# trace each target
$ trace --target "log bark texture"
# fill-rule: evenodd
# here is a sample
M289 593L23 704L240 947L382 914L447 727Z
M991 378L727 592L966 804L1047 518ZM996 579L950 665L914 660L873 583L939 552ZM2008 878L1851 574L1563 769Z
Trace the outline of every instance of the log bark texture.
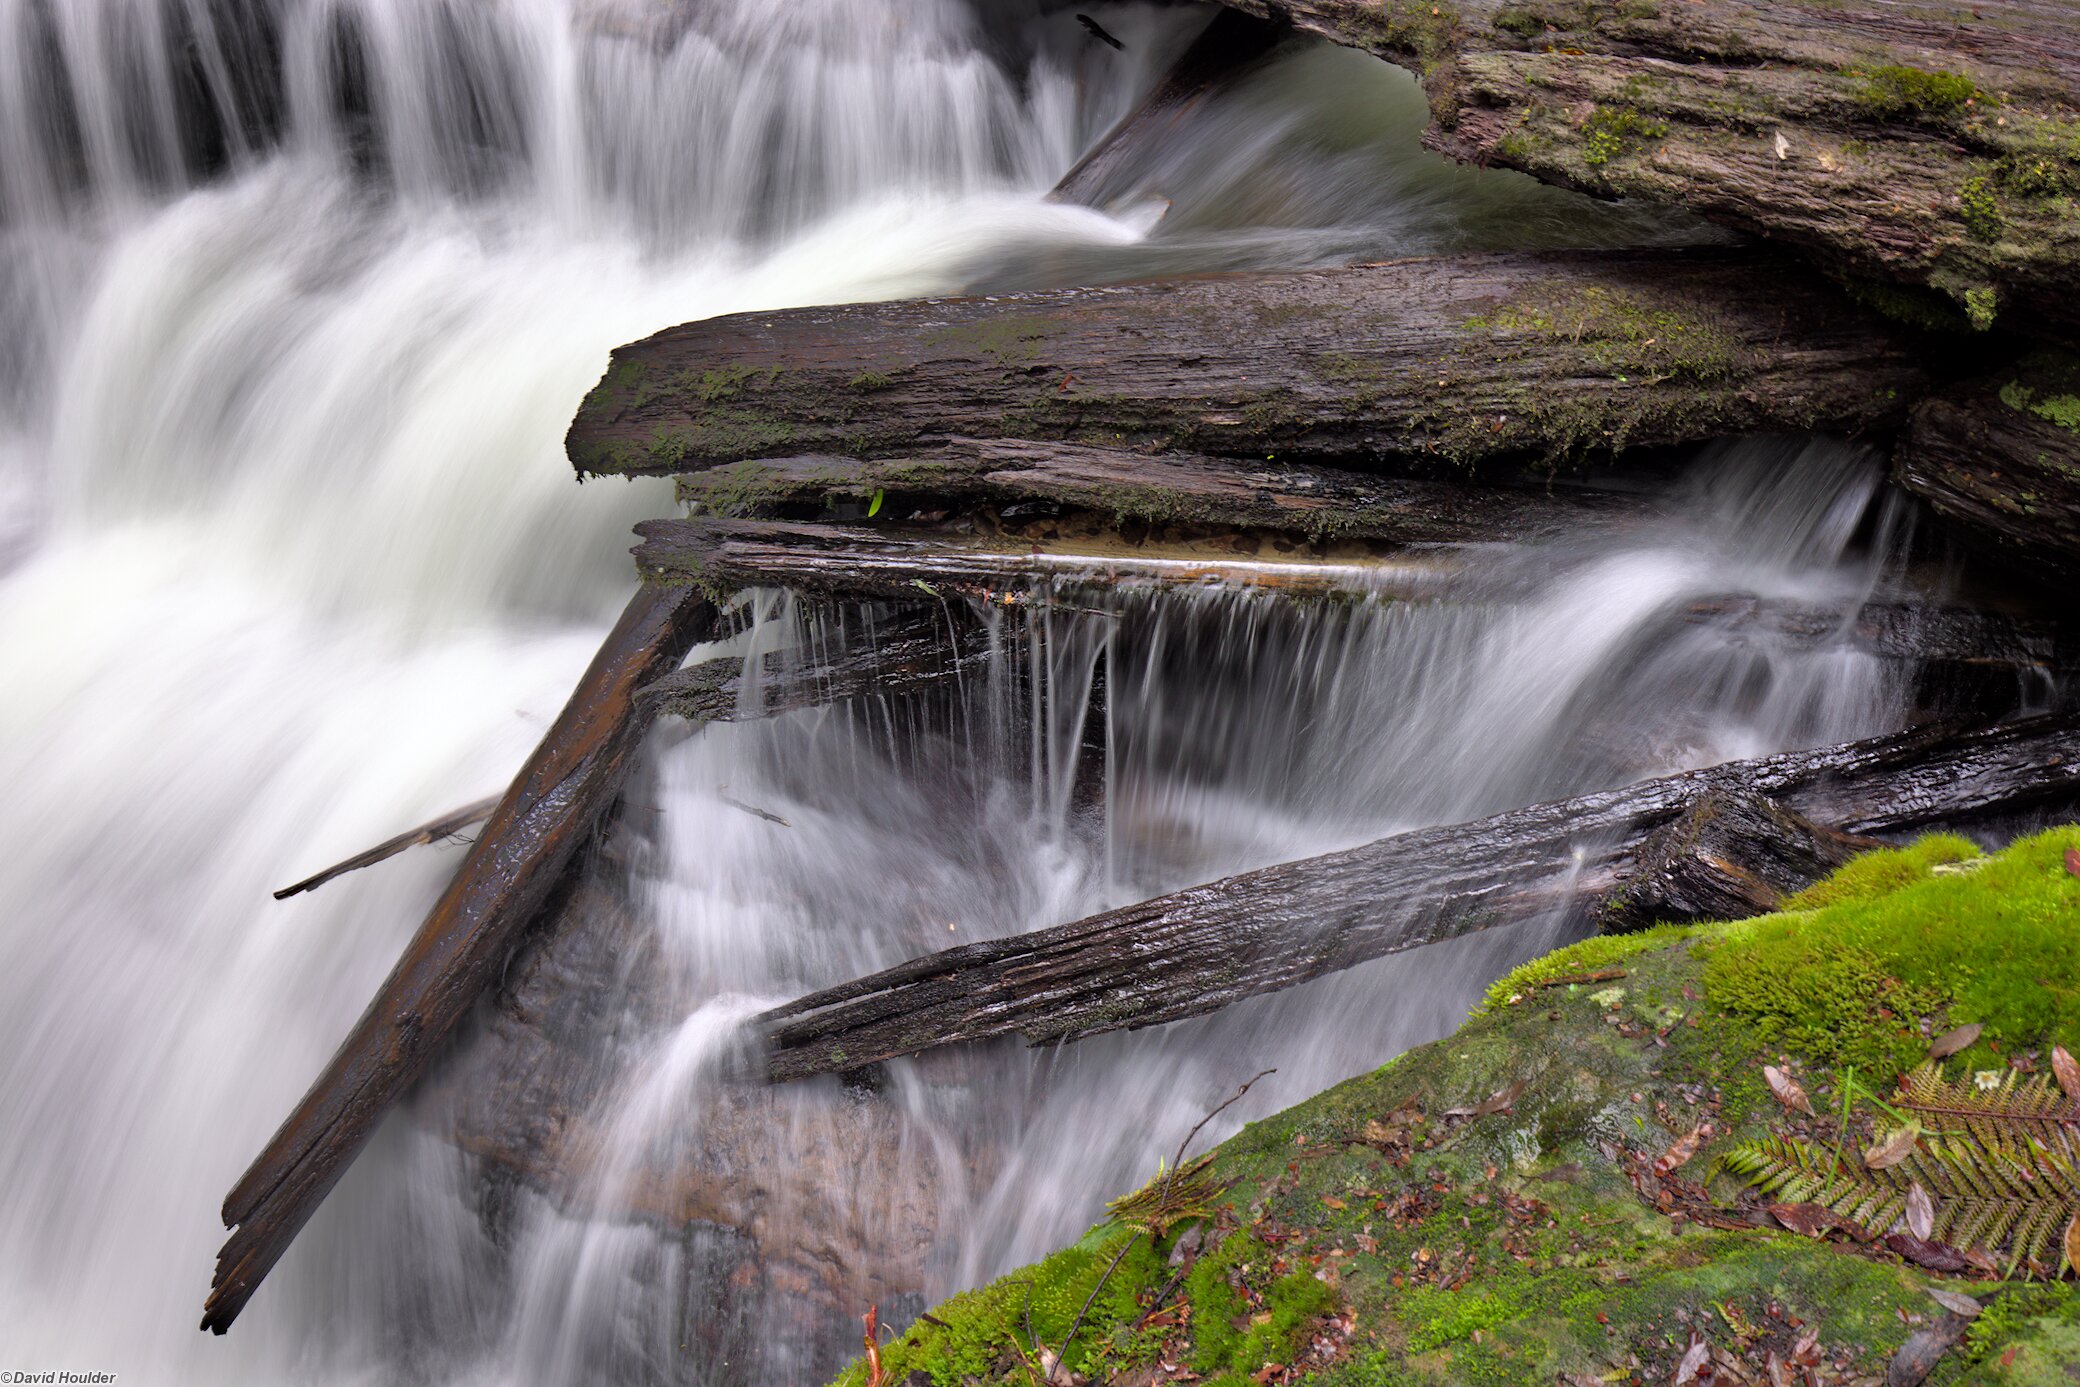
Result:
M1928 399L1915 408L1912 426L1896 457L1896 478L2005 559L2065 583L2080 577L2080 363L2061 354L2036 356L1999 375Z
M571 860L614 800L650 720L636 694L648 682L675 667L693 645L712 634L718 614L713 604L691 587L645 584L630 603L548 733L510 787L429 916L329 1065L224 1201L223 1219L234 1231L221 1251L201 1327L223 1334L365 1143L388 1107L408 1090L502 966L517 940L551 895Z
M749 515L782 505L824 505L882 497L889 517L983 504L1003 509L1035 503L1089 511L1121 525L1278 531L1318 538L1380 539L1401 544L1512 541L1608 529L1635 521L1652 509L1644 496L1563 483L1473 485L1462 479L1393 477L1318 466L1013 440L957 440L915 455L862 459L825 455L747 460L683 475L677 484L681 499L720 515Z
M1893 332L1816 279L1750 249L1692 249L1461 256L1289 274L1217 276L1106 287L741 314L673 328L621 349L572 422L566 449L581 474L681 474L740 459L809 454L897 458L956 439L1020 439L1146 452L1193 452L1280 462L1389 458L1469 465L1496 458L1562 458L1762 430L1859 429L1896 423L1923 380L1908 348Z
M1909 320L2048 325L2068 334L2080 321L2080 230L2068 200L2080 183L2080 33L2064 0L1987 0L1966 7L1923 0L1695 0L1618 4L1565 0L1223 0L1248 14L1286 18L1298 29L1371 51L1420 75L1434 115L1424 143L1466 161L1517 168L1547 181L1595 193L1682 206L1730 227L1804 249L1833 271L1882 285L1875 296ZM1910 286L1918 297L1899 299L1892 286Z
M1630 880L1652 835L1712 792L1766 796L1790 812L1845 834L1884 836L1987 816L2080 804L2080 716L2060 715L1960 735L1929 728L1818 751L1795 752L1654 779L1620 789L1522 809L1470 823L1396 835L1359 848L1244 873L1051 929L951 949L799 999L762 1016L773 1079L850 1069L941 1045L1015 1034L1037 1046L1207 1014L1242 998L1280 990L1384 955L1557 910L1593 907Z

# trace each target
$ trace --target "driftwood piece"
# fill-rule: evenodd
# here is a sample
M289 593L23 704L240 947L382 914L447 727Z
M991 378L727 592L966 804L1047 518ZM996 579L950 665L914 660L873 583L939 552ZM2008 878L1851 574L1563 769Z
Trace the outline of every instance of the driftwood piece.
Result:
M1106 287L740 314L677 327L619 349L567 432L567 452L581 474L681 474L719 463L794 454L906 457L953 439L1026 439L1141 451L1202 453L1280 462L1392 458L1470 465L1492 458L1577 456L1761 430L1858 429L1898 421L1922 379L1906 347L1890 330L1819 281L1771 256L1741 247L1460 256L1288 274L1217 276Z
M1137 107L1076 162L1049 193L1050 200L1100 206L1117 190L1113 180L1135 155L1174 133L1200 103L1254 69L1291 32L1279 22L1225 9L1217 13L1171 69Z
M1884 845L1877 839L1838 832L1791 812L1770 798L1740 789L1715 789L1697 798L1674 820L1641 840L1626 884L1601 903L1596 913L1602 932L1626 932L1659 923L1738 919L1775 910L1787 896L1810 885L1860 853Z
M2080 33L2064 0L1988 0L1965 7L1899 0L1849 6L1830 0L1686 0L1672 4L1605 5L1573 0L1463 0L1441 5L1349 0L1223 0L1232 7L1378 54L1420 75L1434 115L1424 143L1466 161L1517 168L1561 186L1684 207L1728 226L1803 249L1837 271L1874 282L1878 298L1909 320L2080 324L2080 231L2066 201L2080 181L2073 112L2080 104ZM1894 284L1913 285L1918 297L1903 299Z
M380 1117L414 1082L499 969L617 793L650 720L636 696L645 683L674 668L716 625L716 607L692 587L646 583L634 597L536 751L520 771L424 924L321 1076L226 1198L222 1218L235 1230L222 1249L202 1328L224 1333L372 1133Z
M1563 909L1590 907L1630 880L1649 837L1714 790L1768 796L1787 810L1845 833L1880 836L2001 813L2080 803L2080 716L2055 716L1962 734L1928 728L1817 751L1795 752L1654 779L1620 789L1517 810L1470 823L1400 834L1368 845L1234 876L1050 929L955 948L799 999L762 1016L772 1077L779 1081L852 1068L942 1045L1016 1033L1035 1046L1202 1015L1246 997L1281 990L1386 954Z
M1175 528L1283 531L1320 538L1378 539L1401 543L1488 542L1607 530L1636 520L1652 509L1645 497L1554 480L1518 485L1472 483L1463 478L1392 477L1321 466L1256 462L1189 454L1141 454L1114 448L1013 440L955 440L919 455L864 459L825 455L746 460L684 475L677 484L680 498L719 515L741 515L779 506L882 499L888 516L981 504L1009 507L1035 503L1089 511L1120 524L1158 524Z
M283 900L315 889L341 876L389 859L414 846L429 844L454 836L489 817L503 796L490 796L442 815L397 835L273 893L274 900Z
M1932 397L1915 408L1912 425L1897 454L1896 475L1904 487L1928 499L1938 512L1961 523L2002 557L2066 583L2080 576L2080 362L2062 354L2040 354L1995 377Z

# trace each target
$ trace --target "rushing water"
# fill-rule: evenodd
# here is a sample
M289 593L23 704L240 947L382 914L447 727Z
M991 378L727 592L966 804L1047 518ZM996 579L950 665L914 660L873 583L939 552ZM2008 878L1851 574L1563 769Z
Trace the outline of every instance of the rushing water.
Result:
M454 865L451 851L421 851L281 905L270 888L504 782L553 713L627 588L626 527L671 505L661 487L572 487L559 437L613 343L731 309L1456 248L1671 238L1690 231L1416 153L1421 94L1366 57L1295 51L1218 105L1104 212L1045 204L1043 190L1191 37L1194 10L1093 6L1126 52L1092 43L1067 12L982 0L0 0L0 902L0 1369L114 1370L126 1381L559 1383L814 1378L849 1332L817 1296L914 1306L1070 1238L1242 1077L1280 1067L1230 1119L1264 1113L1450 1027L1488 976L1572 926L1562 921L1386 961L1203 1021L1038 1056L1002 1047L895 1068L876 1098L817 1084L748 1099L715 1076L748 1009L948 942L1034 927L1198 879L1654 771L1893 726L1909 708L1906 673L1845 649L1742 645L1676 615L1694 597L1747 592L1840 602L1895 580L1896 526L1869 461L1833 443L1736 444L1670 484L1660 520L1601 546L1492 555L1498 583L1475 599L1309 612L1262 599L1092 596L1052 614L953 698L851 706L659 740L650 829L626 883L643 943L642 1020L600 1027L607 1085L583 1098L596 1158L563 1185L488 1185L441 1135L459 1121L436 1102L387 1125L228 1339L196 1334L224 1192L329 1055ZM657 1227L674 1169L706 1161L747 1191L743 1226ZM818 618L766 601L745 641L858 640Z

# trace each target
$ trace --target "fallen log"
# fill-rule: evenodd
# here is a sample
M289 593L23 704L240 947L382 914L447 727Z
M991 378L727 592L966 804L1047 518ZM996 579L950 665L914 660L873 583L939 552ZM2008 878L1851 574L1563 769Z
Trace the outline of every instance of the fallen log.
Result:
M1244 873L1058 927L952 949L798 999L759 1017L775 1081L850 1069L938 1046L1014 1034L1037 1046L1183 1019L1421 945L1558 911L1593 909L1634 878L1653 835L1712 792L1767 797L1782 809L1840 833L1883 838L1927 826L2080 803L2080 716L2056 715L1964 734L1924 729L1816 751L1794 752L1653 779L1625 788L1517 810L1474 822L1400 834L1354 849Z
M1137 107L1076 162L1049 193L1049 200L1099 206L1121 190L1116 180L1137 154L1160 142L1179 127L1203 101L1251 72L1291 31L1272 18L1261 19L1236 10L1220 10L1173 67Z
M1916 407L1911 428L1899 447L1894 475L1905 488L1927 499L1939 513L1958 521L2002 558L2064 583L2080 575L2080 367L2070 355L2046 353L2027 358L2008 372L1930 398Z
M326 1069L224 1201L223 1222L236 1228L221 1251L201 1327L223 1334L360 1150L389 1106L407 1091L498 971L616 795L650 720L636 693L649 681L672 668L717 625L717 608L693 587L645 583L634 597L542 742L520 771L418 933Z
M1433 121L1424 144L1465 161L1520 169L1546 181L1596 194L1679 206L1731 227L1801 249L1836 271L1869 282L1871 299L1914 324L2080 323L2080 237L2066 200L2080 180L2071 113L2080 103L2080 45L2068 6L2049 0L1990 0L1967 7L1838 4L1835 0L1685 0L1679 4L1601 5L1569 0L1458 0L1450 4L1379 4L1366 0L1223 0L1231 7L1377 54L1418 74L1430 98Z
M1561 459L1761 430L1862 429L1897 423L1923 379L1902 339L1819 280L1749 248L1469 255L1289 274L1218 276L1107 287L742 314L681 326L619 349L567 432L567 452L581 474L681 474L748 458L809 454L909 456L953 439L1021 439L1147 452L1203 453L1281 462L1390 458L1462 466L1503 458Z
M1157 525L1194 531L1221 529L1279 531L1320 539L1379 539L1402 544L1511 541L1612 530L1652 513L1652 502L1641 495L1543 479L1533 484L1469 484L1465 479L1391 477L1321 466L1256 462L1189 454L1142 454L1114 448L1008 440L960 440L918 454L887 458L800 456L746 460L683 475L678 482L679 498L723 517L758 514L780 507L881 499L889 516L987 504L1001 508L1039 505L1088 511L1120 525Z

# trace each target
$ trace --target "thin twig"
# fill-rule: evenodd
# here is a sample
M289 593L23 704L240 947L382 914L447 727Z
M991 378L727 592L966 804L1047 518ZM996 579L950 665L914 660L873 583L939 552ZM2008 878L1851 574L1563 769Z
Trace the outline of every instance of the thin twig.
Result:
M497 808L502 796L494 795L440 816L273 893L274 899L283 900L315 889L340 876L383 861L412 847L460 837L461 830L483 821Z
M1246 1082L1229 1098L1205 1115L1187 1133L1179 1147L1170 1169L1165 1178L1161 1200L1167 1204L1189 1145L1211 1120L1243 1097L1257 1081L1277 1071L1273 1068L1261 1071ZM1056 1362L1066 1368L1066 1354L1095 1300L1104 1288L1113 1272L1138 1240L1143 1230L1137 1228L1121 1246L1087 1298L1064 1338L1061 1348L1056 1355Z

